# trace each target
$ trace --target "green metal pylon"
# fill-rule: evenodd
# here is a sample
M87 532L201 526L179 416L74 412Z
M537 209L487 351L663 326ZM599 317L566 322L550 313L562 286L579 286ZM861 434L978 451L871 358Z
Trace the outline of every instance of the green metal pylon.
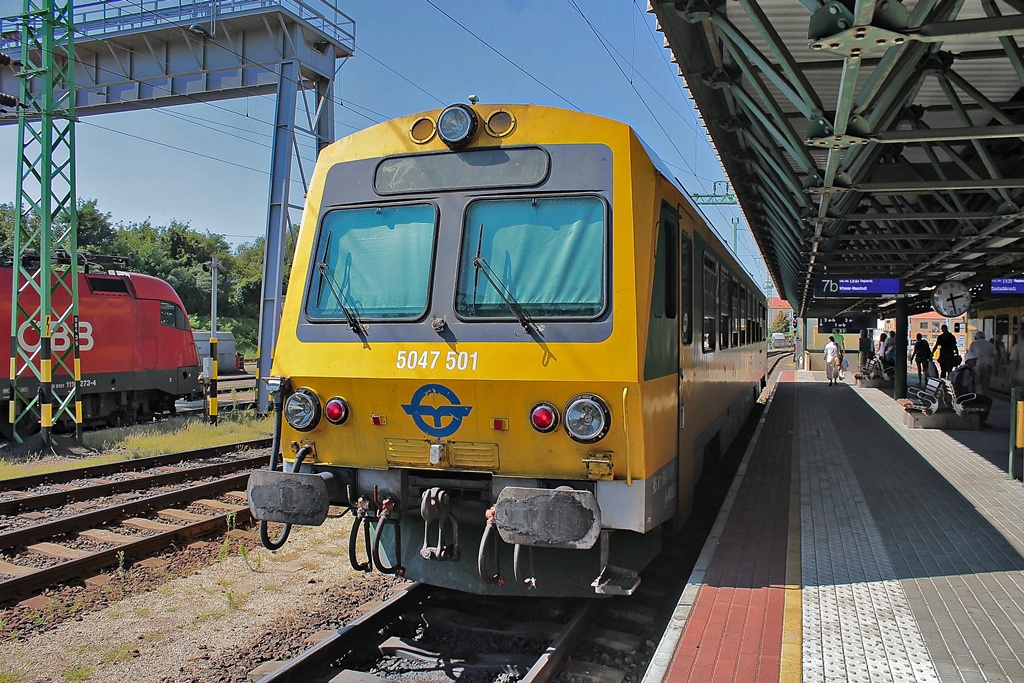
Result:
M79 439L81 425L78 299L77 207L75 182L74 41L72 0L25 0L22 13L21 92L19 114L19 146L20 172L17 178L13 269L10 374L12 389L9 414L15 440L21 442L38 427L44 448L51 448L51 428L64 414L76 424Z

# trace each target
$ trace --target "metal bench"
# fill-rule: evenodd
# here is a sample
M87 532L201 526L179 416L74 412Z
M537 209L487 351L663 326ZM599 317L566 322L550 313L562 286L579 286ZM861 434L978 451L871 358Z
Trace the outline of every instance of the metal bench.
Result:
M989 406L978 404L971 405L968 403L978 397L976 393L966 393L958 394L954 384L950 379L941 379L950 397L950 404L957 415L963 416L973 412L984 413L989 410Z
M855 374L855 379L883 379L888 380L893 378L894 374L894 368L885 366L881 360L876 357L868 360L859 373Z
M912 397L896 400L906 411L920 411L927 415L931 415L938 411L943 402L943 396L947 390L945 383L949 381L929 377L924 389L912 388L907 391Z

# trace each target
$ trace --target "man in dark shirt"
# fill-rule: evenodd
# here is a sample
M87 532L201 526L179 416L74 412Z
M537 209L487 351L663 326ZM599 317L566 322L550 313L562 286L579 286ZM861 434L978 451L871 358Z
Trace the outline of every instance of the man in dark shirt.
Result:
M957 358L959 354L958 352L956 339L948 330L947 325L943 324L941 327L941 333L936 340L933 350L933 356L938 349L938 363L940 367L940 376L944 378L948 377L949 372L958 364Z

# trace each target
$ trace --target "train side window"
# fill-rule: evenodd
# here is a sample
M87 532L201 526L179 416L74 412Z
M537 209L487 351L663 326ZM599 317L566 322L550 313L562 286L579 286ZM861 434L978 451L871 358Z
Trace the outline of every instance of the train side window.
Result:
M678 221L674 208L665 203L662 208L657 234L652 283L652 291L644 369L644 379L648 380L663 376L677 374L679 370L679 326L676 321L679 280L678 267L679 250L677 241Z
M724 265L720 271L719 287L718 291L720 318L719 328L720 338L720 348L728 348L730 335L730 310L731 303L730 284L731 282L729 274Z
M732 336L732 346L738 346L740 343L739 335L740 325L740 287L737 281L733 279L730 284L731 299L730 308L730 313Z
M183 310L178 306L172 302L160 301L160 324L177 329L188 330L187 319Z
M739 343L742 345L749 343L749 339L747 335L748 329L748 315L749 293L745 287L740 285L740 309L738 318L739 330Z
M708 353L714 351L716 346L716 333L715 329L717 313L717 263L705 254L703 265L703 319L702 336L703 352Z
M655 317L675 320L677 313L678 270L676 260L678 227L676 223L663 214L656 250L652 295L652 312Z
M679 235L681 243L681 272L682 294L681 306L682 310L681 321L682 344L687 345L692 344L693 332L692 328L693 310L693 270L692 243L690 237L684 232Z

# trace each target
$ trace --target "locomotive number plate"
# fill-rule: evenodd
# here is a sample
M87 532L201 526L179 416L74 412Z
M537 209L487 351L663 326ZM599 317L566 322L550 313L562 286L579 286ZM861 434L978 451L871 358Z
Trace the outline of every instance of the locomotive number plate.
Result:
M477 370L478 352L454 351L449 350L443 356L441 351L398 350L395 368L402 369L419 369L432 370L442 368L451 371L473 371Z

